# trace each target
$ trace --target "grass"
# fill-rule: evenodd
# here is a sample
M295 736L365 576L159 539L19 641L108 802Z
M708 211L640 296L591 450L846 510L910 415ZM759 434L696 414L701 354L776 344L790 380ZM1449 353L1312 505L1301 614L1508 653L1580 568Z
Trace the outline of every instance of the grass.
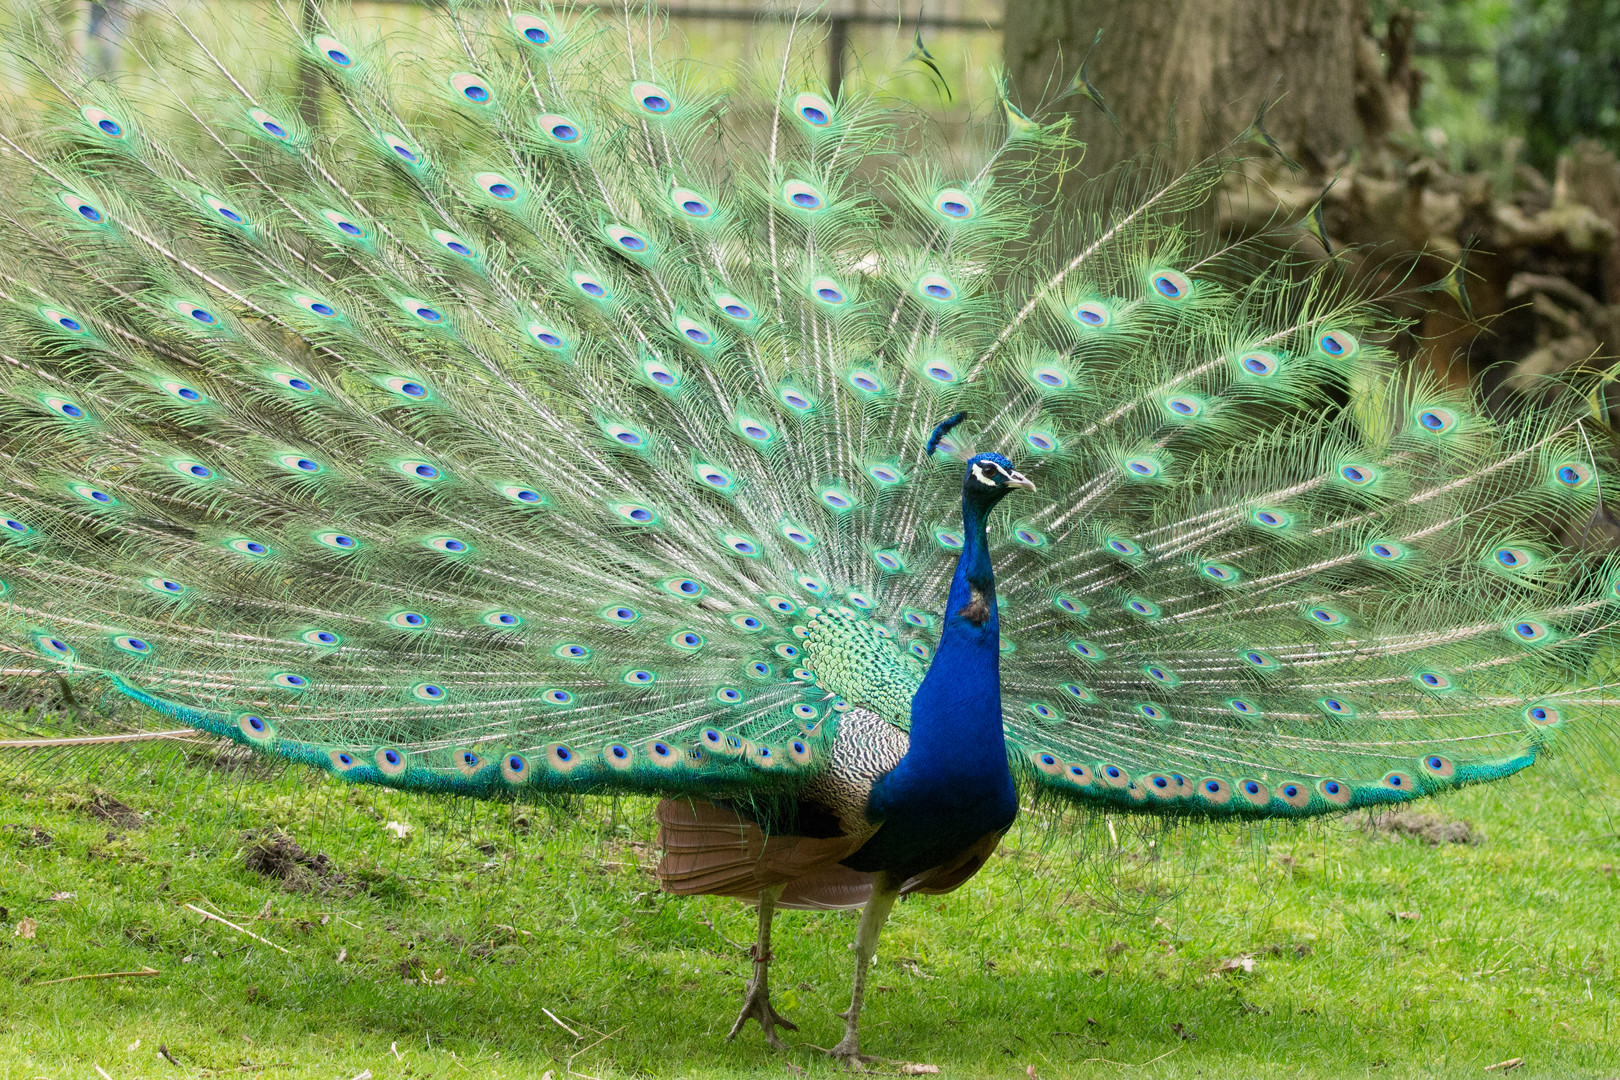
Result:
M161 768L158 750L94 775L85 761L71 763L74 783L45 773L0 782L0 1076L21 1078L138 1077L471 1077L719 1077L835 1073L813 1048L839 1038L853 916L788 912L777 921L777 1007L802 1026L785 1055L768 1052L754 1027L732 1044L723 1037L739 1003L752 914L732 900L668 897L655 890L650 803L593 801L572 811L456 803L351 787L304 771L245 779L205 767ZM903 903L883 938L863 1032L867 1050L967 1077L1248 1076L1500 1077L1485 1066L1522 1057L1513 1077L1620 1077L1620 882L1614 792L1571 799L1553 774L1460 794L1427 809L1468 825L1483 842L1438 844L1344 819L1273 831L1260 843L1249 830L1142 832L1097 821L1076 845L1029 815L988 868L957 893ZM311 891L294 892L245 865L243 833L273 827L330 856L331 865L298 871ZM52 979L149 967L161 975L45 984ZM286 953L186 909L214 910Z

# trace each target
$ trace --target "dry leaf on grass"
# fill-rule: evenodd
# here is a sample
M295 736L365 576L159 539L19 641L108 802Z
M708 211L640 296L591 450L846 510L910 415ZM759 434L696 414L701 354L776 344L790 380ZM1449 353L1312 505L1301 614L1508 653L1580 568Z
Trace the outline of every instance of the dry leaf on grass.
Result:
M16 925L13 932L13 936L29 939L35 939L38 922L31 918L24 917Z
M1254 970L1255 960L1253 954L1244 954L1227 959L1220 963L1215 970L1220 973L1234 972L1240 970L1245 973L1250 973Z
M385 829L390 832L398 839L405 839L413 831L413 827L409 824L397 821L390 821L385 824Z
M1393 911L1389 913L1390 917L1393 921L1411 921L1415 922L1421 920L1421 913L1414 911Z
M934 1075L939 1074L941 1070L937 1065L917 1063L905 1063L900 1066L899 1075Z

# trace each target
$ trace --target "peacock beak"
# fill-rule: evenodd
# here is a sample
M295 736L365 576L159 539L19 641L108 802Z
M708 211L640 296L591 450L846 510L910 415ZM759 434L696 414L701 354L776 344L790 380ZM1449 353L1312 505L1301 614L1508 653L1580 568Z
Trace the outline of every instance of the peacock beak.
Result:
M1035 492L1037 487L1027 478L1020 473L1015 471L1010 473L1006 487Z

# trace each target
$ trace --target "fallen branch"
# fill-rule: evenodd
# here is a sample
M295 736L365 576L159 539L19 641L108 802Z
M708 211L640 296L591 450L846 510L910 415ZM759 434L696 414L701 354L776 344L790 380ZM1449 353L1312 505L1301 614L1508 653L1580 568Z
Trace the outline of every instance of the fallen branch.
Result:
M30 984L34 986L45 986L87 980L114 978L155 976L163 973L159 970L148 968L137 971L126 971L79 975Z
M196 906L186 902L185 907L201 915L206 919L217 921L238 932L272 947L285 954L291 955L289 950L254 933L245 929L230 921Z
M564 1023L554 1014L548 1009L542 1006L542 1011L554 1022L570 1034L577 1040L582 1039L582 1035Z

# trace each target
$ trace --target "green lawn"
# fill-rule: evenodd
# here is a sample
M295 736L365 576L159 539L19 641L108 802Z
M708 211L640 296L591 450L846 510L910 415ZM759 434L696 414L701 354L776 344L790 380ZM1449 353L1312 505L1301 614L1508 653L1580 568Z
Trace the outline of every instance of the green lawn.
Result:
M93 775L94 755L16 779L16 754L1 761L0 843L0 1076L20 1078L255 1077L542 1077L832 1075L813 1045L829 1046L840 1036L854 916L789 912L778 920L777 1007L802 1026L785 1055L768 1052L754 1027L732 1044L722 1038L738 1006L753 918L737 902L665 897L655 889L649 802L595 802L568 811L457 803L356 788L305 771L244 779L210 766L171 767L163 750ZM1141 831L1129 821L1093 822L1079 839L1030 814L987 869L956 894L901 904L884 936L863 1032L868 1051L968 1077L1066 1077L1501 1076L1485 1066L1522 1057L1513 1077L1620 1077L1620 796L1570 799L1553 774L1457 795L1425 809L1470 826L1479 842L1438 844L1349 818L1257 834L1247 830ZM277 829L331 862L295 868L293 891L248 866L246 833ZM146 968L159 975L42 984L71 976ZM220 914L286 952L187 910L186 903Z

